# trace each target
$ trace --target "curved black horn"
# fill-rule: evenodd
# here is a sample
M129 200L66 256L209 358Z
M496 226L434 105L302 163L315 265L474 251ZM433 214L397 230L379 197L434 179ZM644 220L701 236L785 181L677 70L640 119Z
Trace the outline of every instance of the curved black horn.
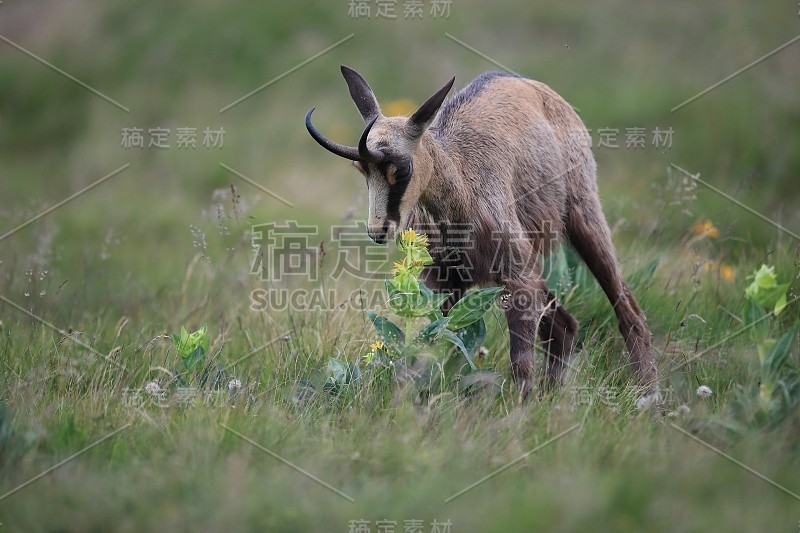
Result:
M362 161L377 164L383 161L385 155L382 151L370 150L367 146L367 137L372 127L378 118L376 115L366 126L359 141L358 152Z
M306 125L307 129L311 135L322 147L335 154L353 161L360 161L364 160L360 148L351 147L339 144L326 138L315 128L311 122L311 116L315 108L311 108L306 117ZM362 138L366 141L366 131ZM368 132L369 127L366 128Z

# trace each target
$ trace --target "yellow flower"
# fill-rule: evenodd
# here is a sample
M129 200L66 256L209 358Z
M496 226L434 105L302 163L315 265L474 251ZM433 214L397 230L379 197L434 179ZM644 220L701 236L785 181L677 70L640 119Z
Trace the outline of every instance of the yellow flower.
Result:
M719 261L706 260L702 265L703 270L715 273L722 279L728 282L733 282L736 278L734 267L718 262Z
M402 271L406 269L405 262L406 261L394 261L393 266L392 273L396 273Z
M733 268L729 265L721 265L719 271L720 277L726 281L731 282L735 281L735 272Z
M383 108L383 112L385 116L398 116L407 115L415 111L417 107L414 101L407 99L399 99L388 102Z
M384 349L384 344L379 340L370 345L370 348L374 351Z
M400 237L402 242L407 246L412 245L423 247L428 247L428 242L427 235L423 234L417 234L415 230L411 229L402 231Z
M695 235L702 236L706 236L710 238L717 238L719 235L719 230L715 227L710 219L706 219L704 222L695 224L693 227L693 231Z

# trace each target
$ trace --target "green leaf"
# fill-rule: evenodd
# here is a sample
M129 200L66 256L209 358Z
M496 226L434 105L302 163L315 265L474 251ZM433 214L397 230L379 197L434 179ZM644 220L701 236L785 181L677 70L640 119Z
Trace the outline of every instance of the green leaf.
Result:
M441 307L441 306L451 295L451 293L435 293L423 283L419 283L420 294L425 300L428 307L432 309Z
M395 286L390 279L386 279L385 282L385 286L387 293L388 296L390 300L394 298L396 295L400 294L400 292Z
M441 332L442 339L443 338L460 349L470 366L473 371L477 369L474 363L472 356L467 349L462 340L458 335L448 329L444 329Z
M421 266L425 266L433 264L433 260L429 252L426 248L415 248L411 250L410 249L409 253L412 263L416 267L415 263L419 262Z
M428 301L427 312L421 316L429 317L433 321L434 321L443 317L443 315L440 308L451 295L451 293L435 293L423 283L421 281L419 285L420 294Z
M198 332L201 338L200 346L207 352L210 346L210 338L207 334L207 325L203 325L205 326Z
M766 309L772 310L781 299L785 299L786 292L791 284L787 283L785 284L781 284L765 289L760 289L750 300L754 300Z
M759 342L769 337L769 322L766 318L766 313L762 307L753 300L748 300L745 309L744 321L746 326L750 327L750 336L754 341Z
M764 359L761 370L770 376L779 376L781 368L784 364L796 340L798 331L798 326L794 325L786 334L781 337Z
M172 340L176 350L183 360L185 366L189 367L204 359L205 355L208 351L210 344L210 339L207 334L207 326L204 327L192 333L188 333L185 327L181 327L180 337L176 334L171 335Z
M440 319L439 319L432 322L426 326L419 332L414 340L415 343L428 344L436 339L440 332L446 327L450 317L445 317Z
M409 293L400 291L392 282L387 280L386 283L387 292L390 298L390 305L395 313L404 317L424 317L428 316L442 305L450 295L448 294L435 294L423 284L418 285L418 291Z
M436 294L422 284L420 286L418 302L415 302L414 309L414 316L419 317L427 316L431 313L439 310L442 304L450 297L450 293Z
M404 345L404 336L400 328L387 319L371 311L367 313L378 334L386 345L395 353L398 354L402 352Z
M191 352L184 356L182 354L182 359L185 368L189 369L203 362L206 354L206 350L202 346L198 346Z
M328 359L326 371L328 377L333 379L334 382L343 384L346 382L348 369L346 364L337 359Z
M448 327L451 331L463 328L473 323L483 316L490 308L504 288L504 286L500 286L477 290L468 294L453 306L449 313L450 321Z
M359 367L356 363L351 362L348 365L346 380L347 384L351 384L356 382L360 380L362 376L361 371Z
M461 377L469 374L474 371L470 366L468 361L459 350L458 352L453 352L451 356L446 359L443 365L441 365L441 374L445 381L446 382L455 382Z
M471 356L474 357L487 337L487 332L484 319L482 317L466 327L461 329L456 332L462 340L465 347Z
M785 290L780 297L776 302L774 307L774 311L773 311L776 316L780 314L787 305L787 296ZM788 290L788 283L787 288Z
M326 371L327 378L323 386L323 391L327 392L335 396L341 392L342 388L354 383L362 376L357 366L353 363L348 364L338 359L332 358L328 360Z
M774 288L777 284L777 276L773 267L762 264L759 269L750 276L754 281L747 287L746 294L749 298L758 293L762 289L767 289Z
M394 312L400 316L404 316L409 311L407 294L400 291L391 280L387 279L385 282L385 286L389 299L389 303Z
M436 307L435 309L430 312L426 315L425 314L425 318L427 318L431 321L435 321L444 317L443 313L439 307Z
M777 341L771 338L766 338L757 342L756 346L759 360L760 364L764 365L763 364L768 355L774 347Z
M763 265L749 277L753 279L751 284L745 289L745 294L749 301L754 301L765 309L773 310L776 315L780 313L786 305L786 293L791 283L779 284L778 282L774 267L770 267Z
M419 283L416 277L410 272L405 272L401 271L392 279L392 283L400 293L417 294L419 291Z

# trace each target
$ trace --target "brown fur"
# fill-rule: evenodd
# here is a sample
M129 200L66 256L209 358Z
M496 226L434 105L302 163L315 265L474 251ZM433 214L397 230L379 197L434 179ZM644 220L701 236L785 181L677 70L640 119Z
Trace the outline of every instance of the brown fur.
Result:
M655 395L658 391L656 367L650 350L650 336L643 314L623 279L600 203L595 177L596 167L585 126L570 105L544 83L495 72L479 77L442 107L446 86L424 104L412 117L384 117L367 83L355 72L342 67L351 92L365 122L378 117L367 138L369 148L387 154L382 165L365 162L355 164L366 177L370 191L369 236L382 243L407 226L427 232L436 264L425 271L426 282L438 290L454 293L444 306L447 311L472 285L505 285L508 296L505 312L509 328L512 376L526 394L532 386L533 345L536 334L549 351L544 385L556 384L573 349L578 322L553 298L542 277L539 255L549 253L564 237L570 241L598 281L613 306L639 382L645 394ZM391 190L397 192L397 171L410 165L413 170L402 191L398 220L391 220ZM453 232L467 226L466 236L454 241Z

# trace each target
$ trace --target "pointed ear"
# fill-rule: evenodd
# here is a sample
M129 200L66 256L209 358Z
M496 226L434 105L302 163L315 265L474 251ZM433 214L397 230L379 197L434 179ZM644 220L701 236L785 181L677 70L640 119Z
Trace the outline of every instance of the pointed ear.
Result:
M372 119L381 114L380 108L372 90L362 76L352 69L341 64L341 72L348 86L351 97L355 104L365 123L369 123Z
M409 118L408 127L410 135L415 138L421 136L424 131L429 127L447 95L451 89L456 78L454 77L418 108L413 115Z

